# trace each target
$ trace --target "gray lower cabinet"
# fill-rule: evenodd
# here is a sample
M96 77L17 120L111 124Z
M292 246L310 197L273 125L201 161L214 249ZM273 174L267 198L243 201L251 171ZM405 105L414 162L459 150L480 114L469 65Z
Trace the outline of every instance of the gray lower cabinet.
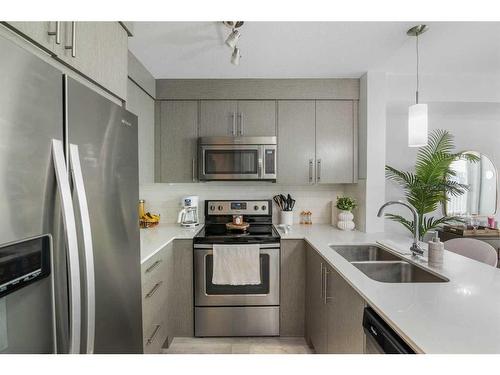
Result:
M354 107L354 101L321 100L316 102L316 183L352 183L357 181L357 124L355 124Z
M142 265L142 293L144 352L148 354L160 353L163 347L168 346L174 337L190 337L194 335L193 301L193 261L192 240L174 240L155 254Z
M330 267L326 267L325 282L326 287L325 291L327 298L327 353L344 354L363 354L364 350L364 334L362 326L363 313L365 305L364 301L340 275L340 274Z
M314 183L315 140L315 101L311 100L283 100L278 102L278 182L284 184L297 185L301 185Z
M364 301L336 271L310 246L306 245L307 272L306 277L306 338L309 344L314 348L316 353L345 354L362 354L364 349L364 335L362 325L362 318L365 305Z
M302 240L281 240L281 252L280 261L281 265L280 272L281 287L280 304L280 336L291 336L304 337L305 312L306 264L306 257L305 242Z
M306 333L306 339L310 345L314 348L316 353L320 354L327 353L327 310L323 293L324 288L323 281L324 281L323 274L325 264L317 252L308 245L306 245Z
M237 136L237 101L229 100L202 100L200 103L200 137L215 136Z
M198 101L161 101L158 105L160 106L159 125L157 128L160 138L159 147L155 148L158 175L156 177L156 182L192 182L196 180L197 162L198 112Z
M173 244L173 252L172 256L169 288L167 301L168 333L168 342L170 343L174 337L190 337L194 336L194 316L193 293L193 240L175 240Z
M143 344L144 353L151 354L160 353L163 346L167 339L168 331L167 308L168 292L171 287L170 267L173 250L173 245L171 242L155 254L141 266L142 277L141 281L142 285L143 332L144 339Z

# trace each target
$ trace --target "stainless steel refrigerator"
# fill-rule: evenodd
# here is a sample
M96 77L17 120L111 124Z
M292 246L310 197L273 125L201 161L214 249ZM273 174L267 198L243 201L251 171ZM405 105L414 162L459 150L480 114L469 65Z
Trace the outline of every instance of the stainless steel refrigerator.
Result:
M139 230L137 218L138 186L138 140L136 116L65 75L50 65L0 36L0 175L0 353L142 353L142 331Z

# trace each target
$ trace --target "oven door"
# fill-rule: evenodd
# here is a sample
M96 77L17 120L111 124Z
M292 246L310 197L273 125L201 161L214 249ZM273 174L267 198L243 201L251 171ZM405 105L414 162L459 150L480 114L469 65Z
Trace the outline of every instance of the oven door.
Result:
M258 145L200 145L200 167L199 176L200 180L254 180L261 179L262 171L262 146Z
M255 285L216 285L212 283L213 257L212 245L201 245L194 246L194 272L195 306L248 306L279 305L279 283L280 251L279 244L262 244L260 250L261 284Z

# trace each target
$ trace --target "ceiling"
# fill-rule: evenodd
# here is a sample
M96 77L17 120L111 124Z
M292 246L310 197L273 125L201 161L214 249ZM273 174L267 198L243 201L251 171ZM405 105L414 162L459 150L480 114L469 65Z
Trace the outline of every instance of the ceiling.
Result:
M416 22L246 22L240 30L242 35L238 43L242 56L239 67L230 63L231 49L223 43L230 30L220 22L136 22L134 26L134 37L129 39L129 48L156 78L309 78L360 77L364 72L376 70L397 74L413 74L415 70L415 38L406 36L406 30ZM420 37L421 74L500 74L500 22L429 22L430 30Z

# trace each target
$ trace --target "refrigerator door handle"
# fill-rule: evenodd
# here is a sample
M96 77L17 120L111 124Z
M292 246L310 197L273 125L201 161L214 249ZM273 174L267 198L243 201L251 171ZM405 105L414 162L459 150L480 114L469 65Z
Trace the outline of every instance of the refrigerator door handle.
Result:
M67 251L68 266L69 292L70 304L69 308L70 312L69 343L69 354L80 354L81 326L81 306L80 283L80 273L77 235L73 203L64 153L63 142L54 138L52 141L52 155L60 200L64 227L64 232Z
M95 326L95 284L94 261L92 235L88 205L83 177L82 173L78 146L74 144L70 144L70 168L73 182L78 204L82 228L83 250L85 261L86 297L86 310L87 322L86 326L87 330L86 335L86 354L92 354L94 350Z

